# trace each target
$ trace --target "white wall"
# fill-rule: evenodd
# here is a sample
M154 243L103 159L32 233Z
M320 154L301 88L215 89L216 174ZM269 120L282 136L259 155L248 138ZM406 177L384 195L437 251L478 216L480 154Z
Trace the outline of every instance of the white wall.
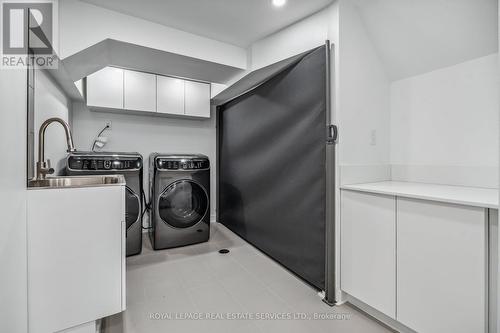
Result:
M390 153L389 149L390 97L389 81L381 61L367 32L357 9L350 1L340 1L340 49L338 70L339 74L339 86L337 120L339 127L339 158L341 183L356 183L390 179Z
M351 0L359 5L362 17L367 30L374 43L391 80L398 80L425 73L445 67L457 64L493 53L498 49L498 26L497 15L498 0L451 0L429 1L401 0Z
M335 33L337 31L336 27L338 23L338 4L334 3L333 5L286 28L256 42L250 46L250 50L251 66L252 70L258 69L316 47L324 44L328 38L335 43L338 39Z
M338 83L338 71L337 71L339 59L338 55L339 43L339 0L335 2L323 10L303 19L294 24L264 38L251 45L248 50L249 66L250 70L255 70L301 53L322 45L329 39L333 47L333 61L335 65L331 67L332 71L332 119L336 120L336 114L335 110L338 109Z
M215 117L212 110L212 118L207 120L180 119L155 116L146 116L126 114L95 112L89 111L83 104L73 104L73 126L75 145L78 150L89 151L97 134L110 119L113 128L104 134L109 140L103 151L115 151L138 152L144 156L144 185L148 186L148 166L149 156L152 152L169 153L198 153L207 155L211 162L211 216L215 219L215 190L216 140ZM145 187L148 196L147 187Z
M35 163L38 158L38 135L41 124L46 120L53 117L58 117L69 123L69 117L71 104L61 89L56 85L45 71L37 70L35 73L35 92L34 96L35 102L34 122L35 126ZM45 159L50 159L52 167L56 170L55 174L60 174L63 168L63 163L66 156L67 148L65 132L62 126L57 123L53 123L47 128L45 138Z
M0 210L2 214L0 221L0 265L1 269L0 280L0 332L27 332L27 269L26 236L26 181L27 173L26 169L27 105L27 75L25 70L0 70L0 151L4 160L0 169Z
M499 106L498 55L494 54L391 83L391 150L392 176L394 180L399 180L458 185L488 187L498 187L498 136Z
M366 16L366 12L361 13L356 4L351 1L340 0L340 32L339 87L337 120L340 135L339 150L340 177L342 183L353 183L383 180L396 180L490 187L498 187L498 76L496 55L491 55L469 61L449 67L398 81L392 83L388 73L392 69L384 65L379 53L381 44L380 39L372 40L373 27L382 29L387 24L381 16ZM420 43L432 45L433 38L420 34ZM399 45L393 38L383 42ZM432 48L426 51L431 55L435 53ZM443 43L449 42L445 34ZM459 50L456 52L468 52L471 50Z
M75 0L61 0L59 4L59 17L60 55L63 59L105 39L110 38L160 50L171 52L241 68L246 68L246 49L189 33L141 19Z

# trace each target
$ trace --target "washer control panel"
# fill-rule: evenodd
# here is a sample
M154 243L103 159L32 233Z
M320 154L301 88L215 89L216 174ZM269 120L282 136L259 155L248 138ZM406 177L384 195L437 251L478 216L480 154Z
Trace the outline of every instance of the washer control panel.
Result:
M208 159L198 158L188 159L190 158L181 158L177 159L171 158L157 158L156 165L157 169L162 170L202 170L209 169L209 163Z
M131 170L136 170L142 168L142 159L130 157L130 158L121 157L105 156L70 156L68 159L68 167L73 170L97 170L108 171Z

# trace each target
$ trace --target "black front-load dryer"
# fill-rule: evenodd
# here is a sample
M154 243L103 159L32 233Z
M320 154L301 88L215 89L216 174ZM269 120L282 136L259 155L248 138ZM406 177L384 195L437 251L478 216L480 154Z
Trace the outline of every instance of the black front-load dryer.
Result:
M137 153L117 152L81 152L77 151L69 154L66 161L66 174L73 176L96 175L110 174L111 175L120 174L124 176L126 181L125 215L126 225L126 256L140 254L142 249L142 215L143 181L143 159L141 155Z
M155 153L150 156L149 177L150 181L150 195L151 201L150 220L152 224L150 231L150 239L155 250L178 247L208 241L210 232L210 168L208 156L200 155L161 154Z

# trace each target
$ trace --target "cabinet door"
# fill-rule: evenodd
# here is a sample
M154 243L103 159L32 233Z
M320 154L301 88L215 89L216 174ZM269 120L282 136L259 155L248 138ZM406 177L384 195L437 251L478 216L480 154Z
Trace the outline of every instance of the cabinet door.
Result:
M458 333L485 332L486 304L486 214L485 209L434 202L398 198L397 209L398 224L397 229L398 246L397 279L397 320L420 333L436 333L451 332Z
M191 81L185 81L185 114L191 116L210 118L210 86L209 84Z
M184 115L185 113L184 107L185 91L185 81L180 79L168 77L161 76L157 76L157 112L167 114L173 114Z
M152 112L156 112L156 75L136 71L124 70L124 109L130 110Z
M120 312L124 307L123 280L124 274L125 252L123 246L125 242L125 200L124 186L108 186L110 187L42 190L28 190L28 309L30 333L56 332Z
M396 224L395 197L342 190L341 195L341 289L349 294L391 317L395 319L396 301Z
M87 84L87 105L97 107L123 109L123 76L124 74L122 69L111 67L107 67L99 71L88 76L86 80Z

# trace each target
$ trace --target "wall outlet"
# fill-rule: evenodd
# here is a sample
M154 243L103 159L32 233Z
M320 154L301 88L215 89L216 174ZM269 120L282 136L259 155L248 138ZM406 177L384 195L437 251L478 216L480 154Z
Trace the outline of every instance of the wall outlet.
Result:
M370 137L370 145L372 146L376 146L377 144L377 132L374 128L371 132Z
M112 122L113 121L110 120L106 121L105 127L106 125L109 131L110 130L112 129Z

